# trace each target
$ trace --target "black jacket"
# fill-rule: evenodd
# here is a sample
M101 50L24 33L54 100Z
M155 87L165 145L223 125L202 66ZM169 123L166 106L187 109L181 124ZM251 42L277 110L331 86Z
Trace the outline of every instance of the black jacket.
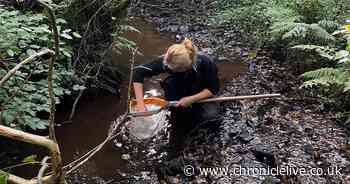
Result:
M177 85L173 88L176 90L181 90L180 97L188 96L193 95L200 92L204 89L208 89L215 95L219 92L220 86L218 75L217 67L210 57L206 56L207 55L198 54L197 61L192 70L186 72L178 73L173 73L164 66L163 61L164 57L160 57L156 59L152 62L147 64L140 65L134 68L133 82L143 83L145 78L151 77L163 73L169 73L171 78L175 79L176 83L172 82L172 85Z

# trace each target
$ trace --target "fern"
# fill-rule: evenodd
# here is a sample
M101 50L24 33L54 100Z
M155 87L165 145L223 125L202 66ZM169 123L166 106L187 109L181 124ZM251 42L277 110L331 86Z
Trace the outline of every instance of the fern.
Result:
M338 51L334 48L322 46L312 45L298 45L290 48L295 49L307 52L314 52L318 55L328 60L333 61L335 62L333 63L344 64L349 64L350 60L350 52L346 50L342 50Z
M342 90L344 92L346 92L350 90L350 75L348 71L341 68L323 68L316 70L307 72L302 75L302 77L307 81L301 86L303 87L322 86L324 87L335 86Z
M300 43L317 43L326 44L330 42L334 42L335 41L335 37L333 36L320 26L321 25L315 24L298 23L294 22L279 22L271 26L271 34L275 36L278 40L295 40Z
M293 28L282 35L282 39L284 40L296 38L301 38L305 39L307 35L308 29L308 25L304 23L295 23L290 25L293 26L290 28Z
M346 92L350 91L350 81L348 81L344 83L344 90L342 91Z
M336 53L334 48L327 47L314 45L298 45L290 48L294 49L299 50L307 52L314 52L318 55L328 60L334 60L335 58Z
M276 4L272 6L267 8L266 15L271 18L271 22L275 23L276 22L285 22L289 23L293 22L297 22L301 21L302 17L295 12L295 10L286 7L282 5L278 5ZM279 4L282 2L278 2Z
M328 33L332 33L339 29L341 26L341 25L334 21L324 20L322 20L318 22L318 25L328 32Z
M332 68L323 68L316 70L307 72L303 74L302 73L302 78L303 77L307 80L319 79L323 78L327 80L328 81L333 81L336 77L337 76L341 73L338 69Z

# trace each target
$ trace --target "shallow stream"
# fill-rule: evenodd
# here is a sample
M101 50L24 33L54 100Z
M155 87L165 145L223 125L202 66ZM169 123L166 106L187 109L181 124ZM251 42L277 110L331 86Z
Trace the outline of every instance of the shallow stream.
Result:
M130 59L130 53L121 55L112 52L112 62L121 69L125 77L121 90L121 97L111 95L101 96L82 101L77 107L75 116L72 122L57 128L57 134L63 157L64 163L66 164L82 155L104 140L111 122L119 116L125 111L128 75ZM132 32L125 33L125 37L137 43L139 50L143 55L136 56L136 64L149 62L151 59L163 54L170 45L174 43L173 39L173 35L163 35L158 32L152 24L137 18L131 19L130 24L139 30L142 33ZM77 179L83 175L91 177L95 176L103 178L106 181L117 178L122 173L128 173L132 168L128 162L121 159L122 152L112 145L108 145L92 159L83 166L79 171ZM222 84L226 81L230 80L234 77L245 72L247 68L242 62L232 61L218 63L220 79ZM155 89L161 91L159 84L161 77L155 77L145 83L145 90ZM58 119L64 119L69 113L70 109L65 113L58 113Z

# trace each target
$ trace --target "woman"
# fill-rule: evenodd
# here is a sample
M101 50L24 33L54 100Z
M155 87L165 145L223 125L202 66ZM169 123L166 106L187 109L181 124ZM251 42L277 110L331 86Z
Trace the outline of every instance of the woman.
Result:
M170 141L176 144L176 142L181 143L185 136L199 123L212 120L218 118L219 106L217 103L210 103L196 104L195 102L212 97L218 93L220 88L219 83L217 68L212 59L205 55L198 53L198 50L189 39L185 39L182 43L170 46L165 55L148 64L145 64L135 67L134 71L133 80L134 91L136 98L138 112L147 111L143 99L144 95L143 84L145 78L163 73L167 73L170 75L160 84L164 90L166 100L171 101L178 101L176 107L170 109L171 113L172 133L172 137ZM181 148L180 144L174 147Z

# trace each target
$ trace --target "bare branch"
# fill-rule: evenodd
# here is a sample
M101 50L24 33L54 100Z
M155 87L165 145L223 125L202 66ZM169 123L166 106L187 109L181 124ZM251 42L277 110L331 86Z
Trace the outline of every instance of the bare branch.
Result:
M40 57L47 54L53 55L55 54L52 50L48 49L46 49L44 50L32 55L23 61L18 64L12 69L1 79L0 83L0 87L2 87L5 82L16 73L16 71L24 65L30 62L35 59L35 58Z
M67 121L71 121L73 119L75 112L76 107L79 101L79 100L83 94L83 93L85 90L86 89L81 89L79 92L79 93L73 104L70 116L69 115L69 120ZM90 67L85 75L85 79L86 78L84 82L84 86L86 85L87 79L89 75L93 68L94 67ZM88 63L87 68L89 65Z
M24 142L45 147L51 151L51 153L58 154L60 153L57 144L51 140L48 139L42 136L35 135L31 134L18 130L14 129L1 125L0 126L0 135L13 139Z
M42 166L39 171L38 174L37 179L38 177L38 184L43 184L43 176L46 170L49 166L49 164L47 164L47 161L51 158L47 156L45 157L44 158L41 163Z
M35 179L28 180L11 174L7 174L9 175L8 179L9 183L18 184L36 184L39 182ZM44 184L49 184L52 182L50 182L52 178L52 176L44 176L42 180Z
M59 150L58 144L57 144L51 140L46 138L45 137L31 134L18 130L14 129L1 125L0 126L0 135L19 141L26 142L32 144L41 146L47 148L51 153L52 157L56 159L58 163L61 163L60 151ZM12 175L9 176L9 181L13 182L14 183L36 183L36 181L32 180L26 180L22 178ZM48 183L46 181L52 177L44 177L43 180L44 183Z
M136 48L134 49L132 49L132 57L130 63L130 73L129 77L128 92L128 97L127 101L126 112L128 113L130 112L129 105L131 97L131 89L133 77L134 67L135 60L135 56L137 52L138 49Z

